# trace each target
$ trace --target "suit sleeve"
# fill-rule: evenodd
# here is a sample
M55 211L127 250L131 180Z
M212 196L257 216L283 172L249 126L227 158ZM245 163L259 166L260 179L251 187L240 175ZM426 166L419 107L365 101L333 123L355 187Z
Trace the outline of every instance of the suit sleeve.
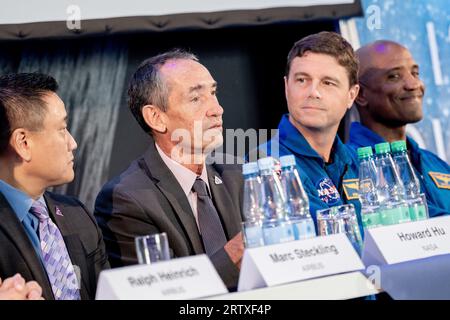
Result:
M144 210L134 198L129 194L123 191L111 191L107 190L101 192L97 199L95 209L95 216L102 231L106 246L107 253L112 267L119 267L138 263L135 248L134 238L139 235L145 235L160 232L149 217L146 215Z
M99 282L98 281L99 275L102 270L111 268L109 263L102 232L101 231L94 217L90 211L84 206L84 204L77 200L86 212L93 223L96 231L97 245L96 249L88 256L92 259L95 277L95 283Z
M210 257L210 259L216 270L226 286L230 291L236 291L239 277L239 270L234 264L226 252L224 248L222 248L215 253L215 254Z

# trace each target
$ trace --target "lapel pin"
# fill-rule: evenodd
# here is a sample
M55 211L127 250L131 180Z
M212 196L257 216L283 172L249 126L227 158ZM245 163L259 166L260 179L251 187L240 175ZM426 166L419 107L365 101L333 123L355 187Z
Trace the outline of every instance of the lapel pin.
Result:
M60 216L64 216L59 208L60 207L55 206L55 211L56 215Z
M221 179L219 177L215 176L214 179L214 181L216 185L221 184L223 183Z

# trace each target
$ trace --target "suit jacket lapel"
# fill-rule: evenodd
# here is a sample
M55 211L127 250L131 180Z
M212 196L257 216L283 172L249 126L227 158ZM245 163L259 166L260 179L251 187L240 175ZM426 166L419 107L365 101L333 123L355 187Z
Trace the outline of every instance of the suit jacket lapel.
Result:
M37 254L23 226L20 222L7 201L0 192L0 205L1 219L0 228L13 239L15 245L22 255L30 272L33 276L34 280L38 282L42 288L44 299L54 299L53 294L45 269L41 262L40 258Z
M86 263L86 254L83 247L75 227L71 226L71 219L64 216L64 205L57 205L46 193L44 195L51 218L58 227L62 235L71 260L73 265L81 269L78 275L81 279L81 299L89 299L90 294L88 278L89 278L88 267Z
M187 235L196 254L204 253L203 245L197 226L196 221L188 200L184 192L175 177L162 160L154 144L153 138L151 140L150 146L144 156L146 166L147 165L149 177L157 180L157 186L167 199L181 221Z
M239 227L236 222L233 212L239 212L232 200L232 199L224 183L216 184L216 177L220 179L221 177L217 172L212 166L208 165L207 167L208 175L209 186L211 190L213 201L218 212L221 218L225 225L226 232L229 240L239 231Z

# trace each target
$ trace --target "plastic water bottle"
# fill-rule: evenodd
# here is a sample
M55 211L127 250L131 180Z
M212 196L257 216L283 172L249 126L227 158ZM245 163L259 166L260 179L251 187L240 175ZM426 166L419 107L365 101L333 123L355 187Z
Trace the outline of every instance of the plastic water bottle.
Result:
M397 171L390 153L390 146L388 142L380 143L375 145L376 156L375 163L377 170L376 188L377 190L380 207L381 218L383 225L389 225L411 221L407 204L404 198L404 187Z
M263 213L262 190L261 180L258 174L259 169L256 162L251 162L243 165L242 169L244 178L244 189L243 208L245 220L243 226L243 230L246 248L263 246L264 244L262 230Z
M406 141L401 140L390 143L394 162L395 163L401 179L403 183L405 192L405 198L408 204L410 217L412 221L428 219L426 204L426 199L421 197L420 188L420 183L411 164L407 151Z
M264 219L262 223L264 244L267 245L286 242L295 240L292 228L289 222L286 218L285 207L285 201L280 181L274 169L274 159L270 157L258 159L258 164L260 172L262 186Z
M281 171L281 181L285 197L285 206L288 219L291 223L294 234L294 238L297 240L310 238L316 236L316 233L313 219L311 217L309 210L309 199L304 189L297 170L296 167L295 157L292 155L288 155L280 157Z
M361 206L361 213L363 225L364 228L370 228L382 226L382 223L380 215L380 207L376 187L376 182L377 174L373 156L372 148L369 145L368 147L357 148L357 153L360 164L359 167L359 184L358 193Z

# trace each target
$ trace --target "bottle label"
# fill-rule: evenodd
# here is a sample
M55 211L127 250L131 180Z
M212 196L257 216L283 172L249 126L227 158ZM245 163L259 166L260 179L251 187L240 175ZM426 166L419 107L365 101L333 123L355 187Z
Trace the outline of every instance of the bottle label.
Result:
M245 242L246 248L250 248L262 246L264 245L263 235L261 226L252 226L250 227L246 227L244 228L244 232Z
M295 240L292 228L293 227L289 224L280 224L282 225L274 226L269 226L263 227L263 234L264 244L267 245L276 244L285 242L294 241Z
M421 204L419 205L411 205L409 208L409 214L412 222L413 221L423 220L427 219L426 209L425 205Z
M306 219L302 220L293 222L292 226L295 240L301 240L311 238L316 236L315 228L314 223L312 219Z
M381 218L381 216L379 212L376 211L374 212L362 214L362 220L364 229L365 228L372 228L377 227L383 225Z
M392 225L411 221L409 214L409 210L407 206L400 206L398 207L397 207L386 209L381 210L381 218L383 225Z

